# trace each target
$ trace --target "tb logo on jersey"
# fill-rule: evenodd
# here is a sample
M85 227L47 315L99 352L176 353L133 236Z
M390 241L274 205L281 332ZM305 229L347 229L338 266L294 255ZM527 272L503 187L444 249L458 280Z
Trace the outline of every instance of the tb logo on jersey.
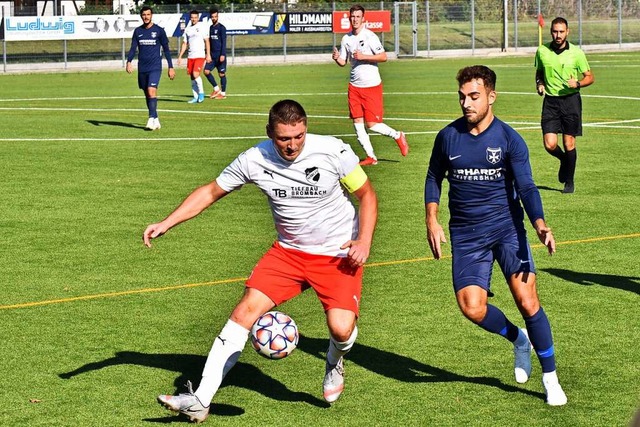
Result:
M502 149L500 148L492 148L488 147L486 151L486 159L489 163L494 164L496 164L500 162L502 158Z

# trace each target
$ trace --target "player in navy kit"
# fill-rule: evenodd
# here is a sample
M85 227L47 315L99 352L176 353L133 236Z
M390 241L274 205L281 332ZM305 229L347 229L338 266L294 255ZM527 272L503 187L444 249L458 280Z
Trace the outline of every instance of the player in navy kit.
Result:
M172 81L175 76L168 40L165 30L152 22L153 10L146 6L141 9L140 15L144 24L135 29L132 38L131 47L127 57L126 70L130 75L133 71L132 63L137 49L138 53L138 86L144 91L149 115L146 129L151 130L161 129L157 113L157 90L162 72L162 64L161 47L168 64L168 76Z
M443 178L447 177L449 185L450 232L453 258L452 267L453 284L458 304L464 316L487 331L501 335L514 344L516 382L525 383L531 374L531 343L535 350L542 367L547 404L557 406L566 404L567 398L557 379L552 334L548 319L540 304L536 289L536 272L523 221L526 213L538 236L551 254L555 252L555 239L545 222L540 194L534 183L526 143L516 131L493 115L492 106L497 96L495 90L496 74L485 66L465 67L457 74L459 101L464 115L440 131L435 140L425 184L427 238L434 257L439 260L442 256L441 244L446 242L444 231L438 220L438 209ZM498 262L518 308L525 322L526 328L520 329L507 319L503 312L488 302L493 261Z
M204 72L207 79L212 85L214 89L210 97L212 99L225 99L227 83L226 70L227 65L226 44L227 37L226 32L226 27L219 22L219 10L213 7L210 11L211 21L212 23L209 32L209 38L212 60L212 62L206 64ZM219 87L212 73L216 68L220 79L220 85Z

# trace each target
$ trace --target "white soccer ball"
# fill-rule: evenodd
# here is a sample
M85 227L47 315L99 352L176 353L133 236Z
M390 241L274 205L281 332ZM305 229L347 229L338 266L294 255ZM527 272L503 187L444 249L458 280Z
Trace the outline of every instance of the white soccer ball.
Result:
M271 311L262 315L253 325L251 331L251 341L254 348L260 355L270 359L281 359L289 355L296 348L299 338L299 332L296 324L290 316L278 311Z

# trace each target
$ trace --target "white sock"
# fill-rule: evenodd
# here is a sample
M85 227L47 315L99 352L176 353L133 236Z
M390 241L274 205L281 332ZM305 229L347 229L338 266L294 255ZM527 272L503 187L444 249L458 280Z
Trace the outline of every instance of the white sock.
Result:
M557 384L559 384L559 382L556 371L554 370L555 371L543 373L542 380L543 378L543 384L546 386L548 384L552 385Z
M350 351L354 344L356 340L358 334L358 330L357 326L356 326L348 340L344 342L339 342L335 341L333 337L330 337L330 341L329 348L327 354L327 362L331 365L337 364L340 358L345 355Z
M195 98L197 98L199 93L198 90L198 86L196 80L191 80L192 91L194 99Z
M377 159L374 152L370 139L365 127L364 123L354 123L354 127L356 132L357 139L365 151L368 157L373 157L371 158Z
M393 137L391 138L396 139L400 137L400 132L395 130L387 125L383 123L377 123L368 129L370 129L370 130L383 135L386 136Z
M198 94L202 94L204 93L203 82L201 76L198 76L195 80L196 84L196 88L198 92Z
M214 88L214 92L216 92L220 90L219 86L216 85Z
M250 331L229 319L214 342L207 358L199 387L194 393L203 405L208 405L219 388L223 379L229 371L236 363L246 343Z

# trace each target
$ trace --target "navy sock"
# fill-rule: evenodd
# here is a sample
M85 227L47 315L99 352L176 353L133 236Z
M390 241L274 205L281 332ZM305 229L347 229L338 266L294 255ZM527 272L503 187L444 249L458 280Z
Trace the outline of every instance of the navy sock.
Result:
M217 87L217 83L212 73L205 75L207 79L215 89L216 85Z
M555 371L556 367L555 363L554 348L552 335L549 321L542 307L540 307L539 311L531 317L524 319L530 340L535 350L541 365L543 373Z
M577 158L577 152L575 148L571 150L566 151L567 169L567 182L573 183L576 166Z
M226 75L220 78L221 82L221 88L222 92L226 92L227 80Z
M158 117L157 112L157 98L147 98L147 105L149 112L149 117L156 118Z
M513 342L516 340L519 334L519 329L507 319L503 312L495 306L488 304L487 307L487 312L484 319L477 325L488 331L502 336Z

